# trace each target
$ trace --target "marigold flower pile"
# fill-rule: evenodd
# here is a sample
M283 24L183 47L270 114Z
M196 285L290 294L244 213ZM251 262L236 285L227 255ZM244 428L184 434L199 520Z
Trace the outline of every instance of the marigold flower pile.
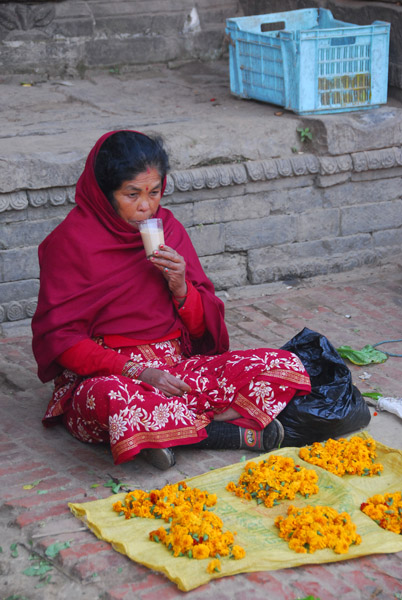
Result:
M364 476L380 475L384 467L379 463L374 463L377 456L376 449L376 442L371 438L365 439L355 436L348 440L342 438L335 440L330 438L323 444L317 442L309 446L301 448L299 452L299 457L308 463L319 466L330 472L341 477L346 474Z
M351 520L349 514L345 512L339 513L333 508L326 506L308 506L304 508L297 508L290 505L287 512L288 517L278 516L274 521L279 530L279 536L288 542L289 548L299 553L313 553L317 550L327 548L333 549L336 554L346 554L351 544L361 544L361 537L357 534L355 525Z
M361 510L378 524L382 528L398 534L402 534L402 496L401 492L394 492L396 493L378 494L373 496L361 504Z
M217 496L201 490L187 486L185 482L180 482L176 484L168 484L159 490L155 489L148 492L141 490L135 490L128 493L123 502L119 501L113 504L113 510L129 519L135 517L162 519L170 524L168 528L161 527L149 533L149 538L156 542L161 542L176 556L186 556L197 559L213 558L207 568L208 572L220 571L221 567L219 558L226 556L236 559L245 557L245 551L241 546L234 544L235 533L228 531L223 532L223 522L217 515L208 509L214 506L217 502Z
M262 460L258 463L250 462L246 464L237 484L229 482L225 489L232 492L237 496L250 500L254 498L258 504L263 504L267 507L271 507L277 504L281 500L288 499L293 500L298 492L306 497L318 493L319 489L317 485L318 475L313 469L307 469L296 464L292 458L273 455L266 460Z

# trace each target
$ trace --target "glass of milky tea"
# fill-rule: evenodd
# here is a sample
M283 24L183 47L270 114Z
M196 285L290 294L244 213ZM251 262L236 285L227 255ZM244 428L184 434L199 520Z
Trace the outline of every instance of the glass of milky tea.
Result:
M152 218L154 219L149 219L139 222L138 225L144 246L147 258L150 258L155 250L159 249L160 244L164 244L164 237L163 224L162 219L158 218Z

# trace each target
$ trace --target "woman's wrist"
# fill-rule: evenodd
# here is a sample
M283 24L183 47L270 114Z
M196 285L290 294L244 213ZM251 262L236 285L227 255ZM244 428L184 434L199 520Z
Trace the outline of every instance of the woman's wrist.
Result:
M132 379L138 379L141 374L147 367L142 363L136 363L132 360L128 360L125 364L122 370L122 375L128 377Z
M188 287L186 282L183 287L181 289L177 290L174 292L172 292L175 299L179 302L185 300L187 296L188 292Z

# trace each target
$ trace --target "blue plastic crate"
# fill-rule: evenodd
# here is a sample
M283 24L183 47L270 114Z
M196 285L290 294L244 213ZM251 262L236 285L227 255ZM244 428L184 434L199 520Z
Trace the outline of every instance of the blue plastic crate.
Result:
M226 32L229 38L230 82L232 93L243 98L250 98L278 105L299 114L332 113L373 108L387 102L390 23L375 21L372 25L358 26L334 19L330 10L320 8L299 10L263 15L227 19Z

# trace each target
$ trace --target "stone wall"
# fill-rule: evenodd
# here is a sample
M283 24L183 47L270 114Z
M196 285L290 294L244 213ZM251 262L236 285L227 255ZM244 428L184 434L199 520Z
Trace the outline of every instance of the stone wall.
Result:
M29 74L33 76L82 76L88 68L120 68L125 65L142 65L160 62L166 63L191 59L211 59L219 57L225 49L224 40L225 18L239 16L239 2L235 0L196 0L111 0L64 0L53 2L10 2L0 1L0 70L2 74Z
M385 263L400 255L402 240L402 147L397 147L321 157L311 154L296 154L293 158L272 159L206 167L172 172L169 176L164 203L186 227L207 273L219 291L245 286L347 270L366 264ZM38 278L37 245L64 217L74 205L74 187L55 187L39 190L24 190L0 195L0 320L3 331L17 321L29 319L34 313L39 285Z
M0 70L1 74L26 74L32 77L83 76L87 69L104 68L119 70L127 66L152 64L157 62L172 63L193 59L212 60L226 53L225 26L226 18L322 6L331 10L336 18L360 25L370 24L376 20L391 22L389 81L392 86L402 89L402 7L398 1L380 2L361 0L263 0L139 0L114 0L110 3L103 0L62 0L29 2L0 0Z

